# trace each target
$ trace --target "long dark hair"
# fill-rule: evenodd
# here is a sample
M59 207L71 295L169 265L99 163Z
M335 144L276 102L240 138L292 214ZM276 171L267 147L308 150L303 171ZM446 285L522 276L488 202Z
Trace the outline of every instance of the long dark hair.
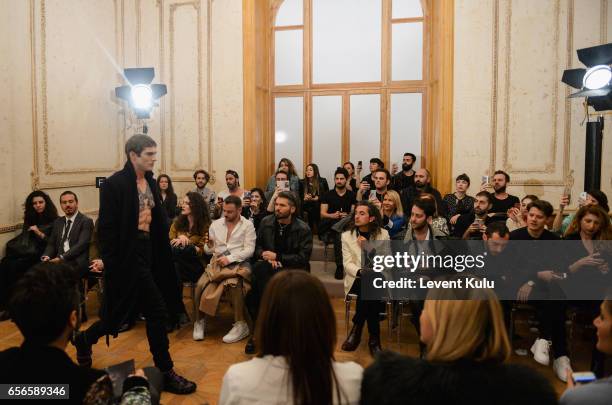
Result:
M208 206L201 195L196 192L189 192L185 194L189 198L189 203L193 220L193 227L189 229L189 221L187 215L181 214L175 219L175 227L177 231L186 232L202 236L206 233L210 225L210 216Z
M296 173L295 167L293 163L290 159L286 158L281 158L277 168L278 170L283 162L287 163L289 172L288 173L288 177L290 180L292 176L297 176L297 171Z
M44 225L52 222L58 218L58 214L57 209L48 194L40 190L35 190L28 195L24 204L24 225L28 227L35 225ZM44 199L45 203L45 210L40 214L36 212L33 206L33 199L36 197L40 197Z
M176 195L173 188L173 184L171 179L169 175L165 174L160 174L157 179L157 183L158 189L161 196L162 191L160 186L160 182L162 178L166 178L168 182L168 187L166 191L166 195L168 196L172 195Z
M370 217L374 217L376 219L368 224L368 233L370 233L371 237L375 237L381 232L382 224L382 218L380 212L376 206L371 202L366 200L362 200L357 202L353 211L351 215L351 221L349 221L348 230L352 232L356 232L358 228L356 227L355 222L355 214L358 206L364 206L368 208L368 213Z
M320 184L320 172L317 164L311 163L306 166L306 170L308 167L312 167L313 171L313 176L311 181L304 172L304 177L305 181L304 184L305 188L304 193L308 193L308 189L309 185L310 185L314 195L321 195Z
M259 194L261 198L261 203L260 201L259 209L265 211L267 206L267 203L264 191L260 188L256 188L253 188L250 190L251 194L255 192Z
M335 395L339 404L343 395L333 368L334 354L336 343L336 318L328 295L320 280L306 272L297 270L290 270L277 273L270 281L265 291L259 312L255 335L259 351L257 356L262 357L266 355L283 356L288 364L293 396L294 405L332 404Z

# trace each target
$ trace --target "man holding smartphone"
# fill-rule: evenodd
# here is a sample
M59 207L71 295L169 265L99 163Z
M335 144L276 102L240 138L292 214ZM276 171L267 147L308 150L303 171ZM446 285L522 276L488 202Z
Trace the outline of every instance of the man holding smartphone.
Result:
M491 195L485 191L480 191L474 198L474 208L472 212L460 215L454 227L452 236L464 239L465 240L482 240L482 236L485 231L487 226L493 221L488 214L491 207Z

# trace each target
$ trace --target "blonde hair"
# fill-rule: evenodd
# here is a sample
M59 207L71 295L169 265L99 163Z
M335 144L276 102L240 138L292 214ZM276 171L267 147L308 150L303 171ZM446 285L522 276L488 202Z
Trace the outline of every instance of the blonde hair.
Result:
M430 320L433 334L432 340L428 347L427 359L431 361L449 362L465 359L476 361L492 361L500 363L508 360L511 353L511 348L503 319L503 314L501 305L493 291L488 289L432 289L428 294L424 307L425 315ZM464 278L466 276L459 276L452 279Z
M403 216L404 215L400 196L396 191L392 190L388 190L387 192L386 190L385 196L389 196L392 201L394 202L395 208L395 214L399 216Z

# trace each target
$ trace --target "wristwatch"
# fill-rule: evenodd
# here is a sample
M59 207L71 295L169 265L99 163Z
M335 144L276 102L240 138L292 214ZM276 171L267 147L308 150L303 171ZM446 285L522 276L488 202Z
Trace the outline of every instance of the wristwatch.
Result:
M535 284L535 282L531 280L530 279L527 283L528 286L533 287Z

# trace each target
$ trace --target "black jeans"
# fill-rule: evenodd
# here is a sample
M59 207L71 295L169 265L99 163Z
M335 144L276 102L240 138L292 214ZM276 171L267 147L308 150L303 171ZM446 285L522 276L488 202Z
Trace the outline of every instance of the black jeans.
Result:
M365 300L361 298L361 278L357 276L348 294L357 294L356 311L353 317L352 322L356 325L360 326L367 322L368 330L370 337L380 337L380 313L384 311L384 303L377 300Z
M135 256L136 254L135 267L130 270L137 272L138 276L137 289L134 300L135 308L129 313L135 313L139 311L146 317L146 333L155 366L163 372L169 371L174 367L169 351L169 342L166 330L166 324L168 316L166 305L158 286L155 282L151 270L151 244L149 239L139 238L136 243ZM98 339L107 333L102 321L97 321L84 332L86 342L91 345L97 343Z

